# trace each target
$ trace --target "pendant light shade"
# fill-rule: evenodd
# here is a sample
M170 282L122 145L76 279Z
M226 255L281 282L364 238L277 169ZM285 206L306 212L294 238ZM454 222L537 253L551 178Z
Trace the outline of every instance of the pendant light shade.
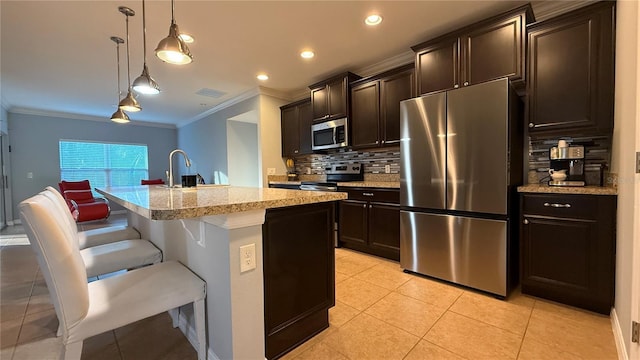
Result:
M154 95L159 93L160 89L157 83L149 74L148 68L146 62L146 21L145 0L142 0L143 20L143 51L144 63L142 73L139 77L134 80L133 85L133 89L138 93L143 94Z
M132 90L130 78L130 68L129 45L129 17L135 15L135 12L131 9L125 6L121 6L118 8L121 13L125 15L126 19L126 31L127 39L126 43L127 47L127 67L128 89L128 93L126 97L119 102L119 108L125 111L133 112L137 112L141 110L141 107L133 95Z
M112 35L111 40L116 43L117 63L117 100L120 101L120 61L119 48L120 44L124 43L124 39ZM128 123L130 120L128 116L122 109L118 108L112 115L110 119L114 122L119 123Z
M174 0L171 1L172 9L172 18L168 36L159 42L158 46L155 50L156 56L165 62L180 65L192 63L193 58L188 47L182 38L180 38L178 26L175 22L174 13Z

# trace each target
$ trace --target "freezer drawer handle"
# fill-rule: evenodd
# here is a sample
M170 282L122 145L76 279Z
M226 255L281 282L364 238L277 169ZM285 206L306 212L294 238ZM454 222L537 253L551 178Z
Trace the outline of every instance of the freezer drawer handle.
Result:
M365 196L374 196L374 194L372 193L363 192L362 195Z
M571 206L570 204L566 204L550 203L545 202L543 205L546 207L563 208L570 208Z
M529 220L528 219L524 219L523 223L526 225L530 224L529 223Z

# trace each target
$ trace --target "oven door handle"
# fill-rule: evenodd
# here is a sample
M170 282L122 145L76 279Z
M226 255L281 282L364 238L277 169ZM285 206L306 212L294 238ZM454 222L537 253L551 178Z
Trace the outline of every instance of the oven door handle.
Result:
M333 144L337 144L336 139L337 131L337 127L333 127Z

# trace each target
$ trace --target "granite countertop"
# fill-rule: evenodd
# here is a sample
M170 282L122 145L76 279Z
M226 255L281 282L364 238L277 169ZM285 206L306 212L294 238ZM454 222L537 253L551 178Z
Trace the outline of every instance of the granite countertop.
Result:
M543 184L528 184L517 188L518 192L523 193L539 193L562 194L578 194L601 195L617 195L617 189L613 187L588 186L580 187L572 187L550 186Z
M286 189L241 187L220 185L216 186L208 185L191 188L170 188L152 185L148 186L118 187L96 188L97 192L105 196L108 200L151 220L169 220L191 218L263 209L275 208L347 199L347 194L342 192L329 192L290 190Z
M337 185L341 187L359 187L382 188L393 188L400 189L400 182L390 181L363 181L361 182L337 182ZM288 185L300 185L302 181L269 181L269 184Z

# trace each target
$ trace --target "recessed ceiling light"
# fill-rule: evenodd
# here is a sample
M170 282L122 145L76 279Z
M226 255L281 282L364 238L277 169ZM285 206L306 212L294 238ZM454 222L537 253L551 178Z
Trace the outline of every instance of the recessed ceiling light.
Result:
M315 55L313 51L309 50L304 50L306 51L302 51L300 55L302 58L309 59L314 57Z
M194 42L194 38L190 35L185 33L180 33L179 37L186 43L192 43Z
M380 15L376 14L371 14L373 15L369 15L365 20L365 24L366 24L370 26L374 26L379 24L382 22L382 18Z
M261 73L263 74L258 74L257 77L258 80L265 81L269 79L269 76L265 74Z

